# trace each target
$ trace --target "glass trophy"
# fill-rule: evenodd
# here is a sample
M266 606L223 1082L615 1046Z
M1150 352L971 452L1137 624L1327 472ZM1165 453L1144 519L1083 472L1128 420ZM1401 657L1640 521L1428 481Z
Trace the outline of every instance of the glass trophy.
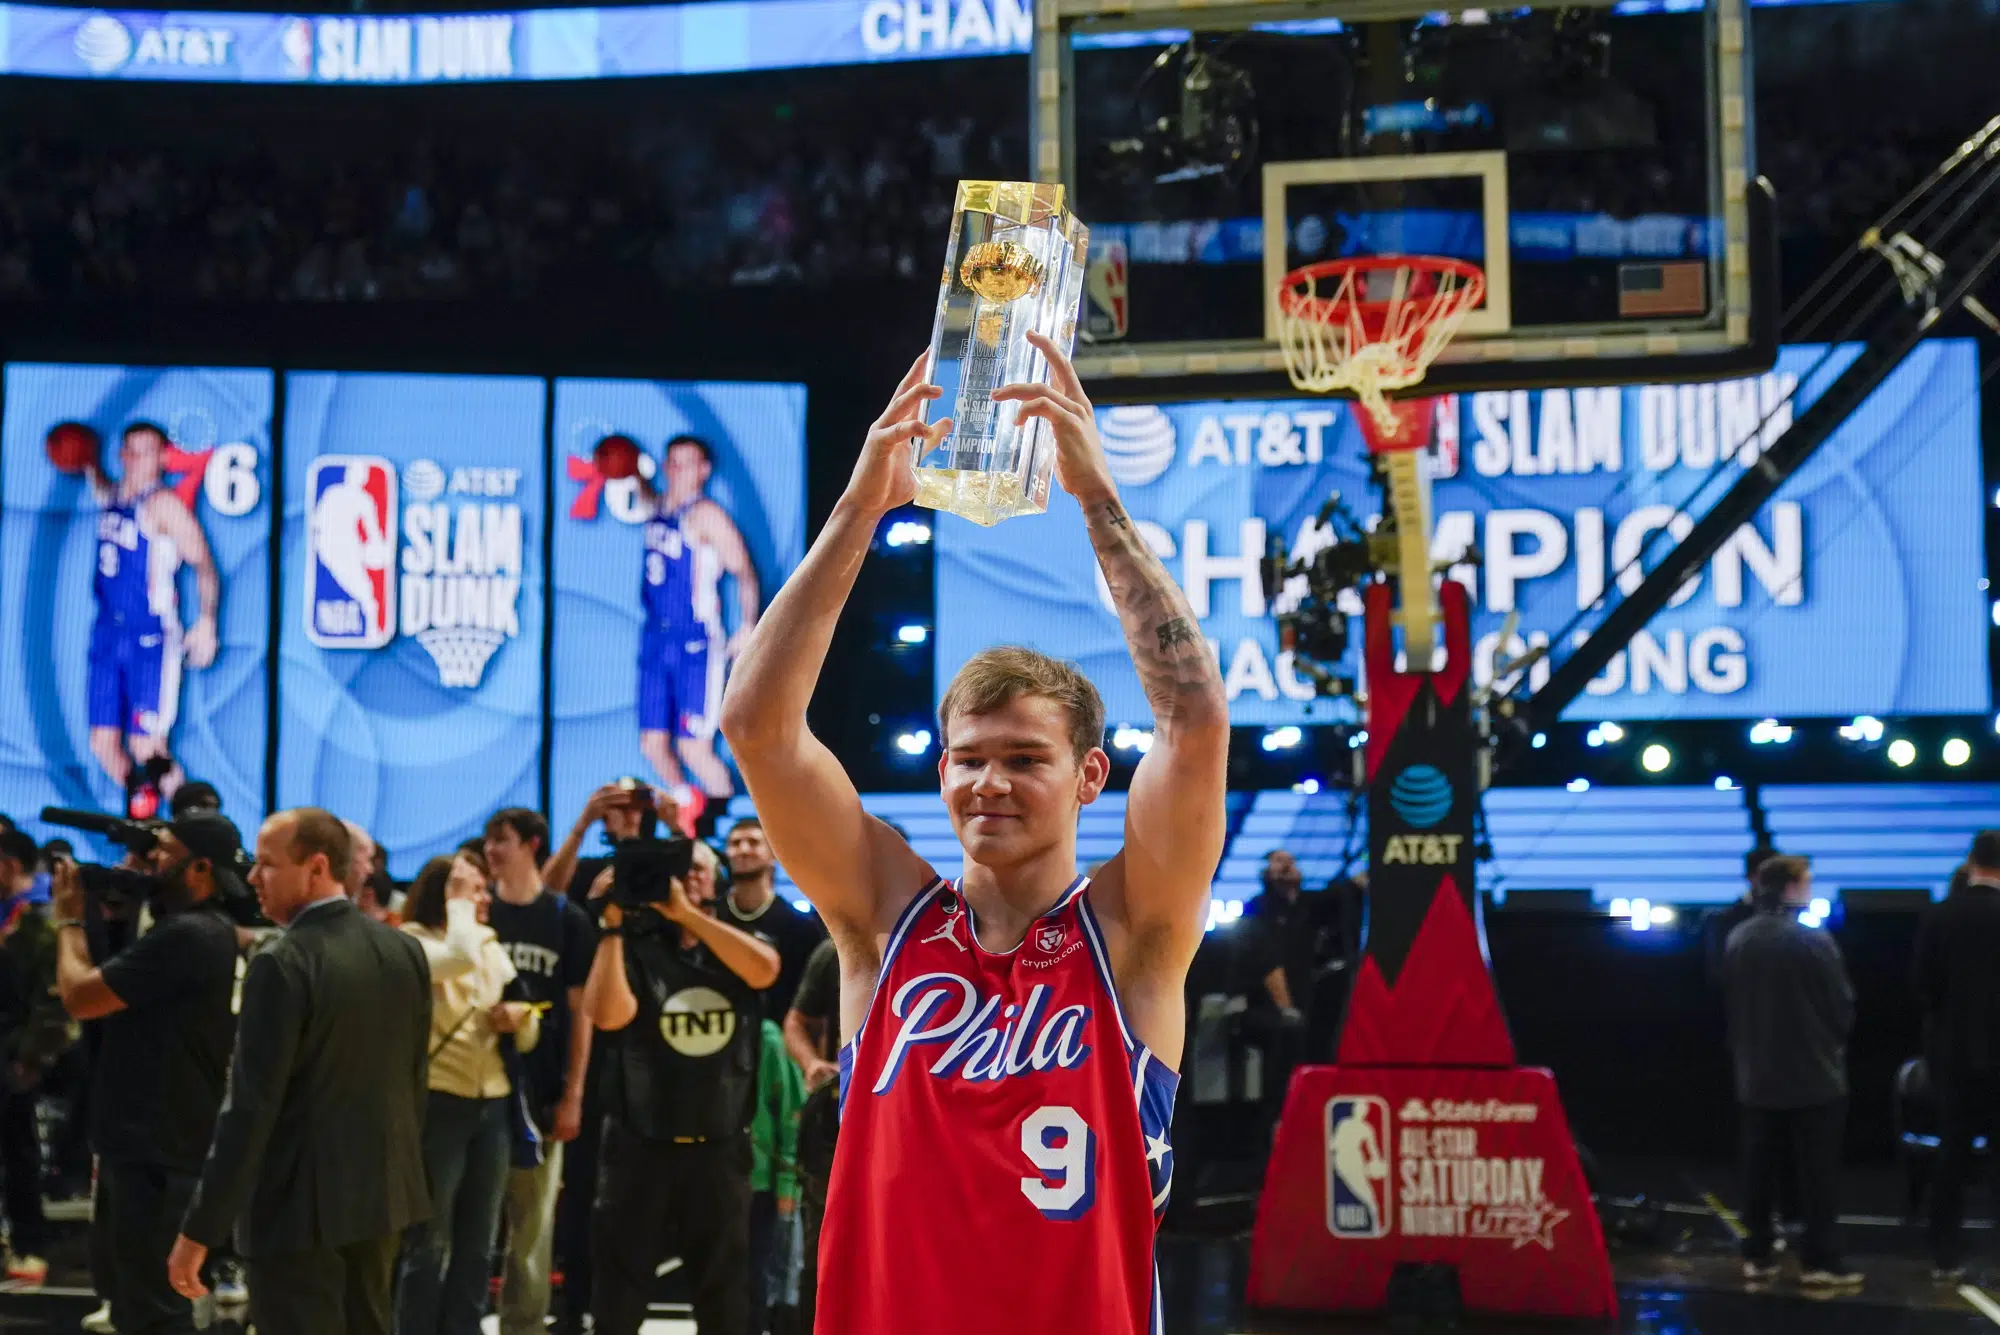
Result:
M1040 331L1067 353L1072 346L1086 269L1088 228L1064 209L1064 187L1045 183L960 181L930 348L931 381L944 391L929 413L953 418L953 432L916 460L917 503L991 526L1010 516L1045 512L1056 450L1050 423L1040 418L1020 419L1018 403L992 401L991 391L1011 383L1047 383L1048 361L1025 339L1028 331Z

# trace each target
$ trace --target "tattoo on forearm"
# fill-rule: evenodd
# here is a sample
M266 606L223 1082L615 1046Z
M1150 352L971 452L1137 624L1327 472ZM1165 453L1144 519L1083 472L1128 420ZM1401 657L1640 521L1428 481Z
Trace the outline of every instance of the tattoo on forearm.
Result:
M1120 504L1114 500L1087 512L1089 532L1135 666L1157 721L1168 721L1205 696L1221 694L1220 673L1186 599Z

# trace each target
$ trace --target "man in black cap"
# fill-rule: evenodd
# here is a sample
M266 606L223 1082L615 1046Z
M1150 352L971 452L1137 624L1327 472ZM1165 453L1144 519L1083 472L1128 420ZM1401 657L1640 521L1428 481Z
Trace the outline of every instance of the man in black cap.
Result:
M171 818L177 820L190 815L221 812L222 802L218 791L213 784L198 779L181 784L169 801Z
M160 830L150 862L153 929L99 966L93 966L85 936L86 903L76 865L64 859L54 869L52 906L58 932L57 985L63 1005L78 1020L103 1020L102 1040L90 1102L92 1147L99 1157L100 1209L113 1282L112 1320L120 1335L194 1334L193 1305L169 1285L167 1259L196 1186L222 1101L234 1035L232 1008L237 950L236 928L221 907L225 896L245 893L241 839L235 825L216 812L183 816Z

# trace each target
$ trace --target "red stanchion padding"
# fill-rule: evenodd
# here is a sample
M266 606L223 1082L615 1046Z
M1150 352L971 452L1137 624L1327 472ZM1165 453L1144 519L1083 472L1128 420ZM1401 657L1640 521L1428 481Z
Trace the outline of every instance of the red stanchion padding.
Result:
M1248 1295L1252 1307L1309 1311L1372 1311L1385 1307L1391 1274L1401 1263L1444 1263L1457 1267L1463 1304L1469 1312L1570 1317L1615 1316L1616 1297L1606 1248L1552 1075L1541 1068L1299 1067L1291 1082L1259 1207L1253 1240Z
M1344 1065L1481 1065L1512 1068L1515 1053L1478 937L1478 930L1453 877L1446 875L1433 894L1428 911L1393 987L1387 983L1372 954L1362 960L1341 1031L1336 1060Z

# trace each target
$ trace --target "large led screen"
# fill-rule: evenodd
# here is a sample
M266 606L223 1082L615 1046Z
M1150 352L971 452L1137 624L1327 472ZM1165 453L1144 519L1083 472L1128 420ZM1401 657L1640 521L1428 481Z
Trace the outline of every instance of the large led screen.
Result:
M740 786L715 725L728 666L759 614L803 554L806 392L802 386L559 379L555 389L556 498L552 656L551 805L559 839L596 786L620 777L699 790L718 803ZM598 445L614 436L635 447L639 476L606 477L598 464Z
M1977 352L1970 340L1933 340L1915 350L1568 710L1567 718L1776 717L1977 713L1989 708ZM1637 585L1636 554L1652 564L1682 530L1854 359L1855 348L1787 347L1771 374L1734 383L1468 394L1440 400L1435 555L1453 559L1476 543L1485 563L1454 572L1474 589L1475 675L1488 681L1507 614L1520 614L1513 654L1563 634L1562 653L1585 631L1570 626L1580 609ZM1378 508L1350 408L1337 401L1292 400L1112 407L1097 417L1126 506L1189 596L1224 669L1234 722L1269 725L1351 717L1351 706L1312 705L1312 690L1279 647L1274 604L1265 599L1255 563L1274 536L1296 557L1327 538L1314 519L1333 490L1365 518ZM1019 642L1079 661L1104 691L1112 723L1149 717L1074 503L1057 496L1047 516L1008 521L988 530L946 515L938 524L937 687L971 654L990 643ZM1675 514L1718 469L1710 489Z
M251 827L262 815L267 728L265 646L268 641L272 375L263 370L17 364L5 368L5 426L0 435L0 706L0 806L43 839L57 833L32 819L44 804L150 816L186 777L214 783L229 814Z
M503 805L539 806L543 700L543 550L546 518L544 380L526 378L310 372L286 376L278 805L317 804L362 824L388 851L391 874L409 878L427 856L448 850Z

